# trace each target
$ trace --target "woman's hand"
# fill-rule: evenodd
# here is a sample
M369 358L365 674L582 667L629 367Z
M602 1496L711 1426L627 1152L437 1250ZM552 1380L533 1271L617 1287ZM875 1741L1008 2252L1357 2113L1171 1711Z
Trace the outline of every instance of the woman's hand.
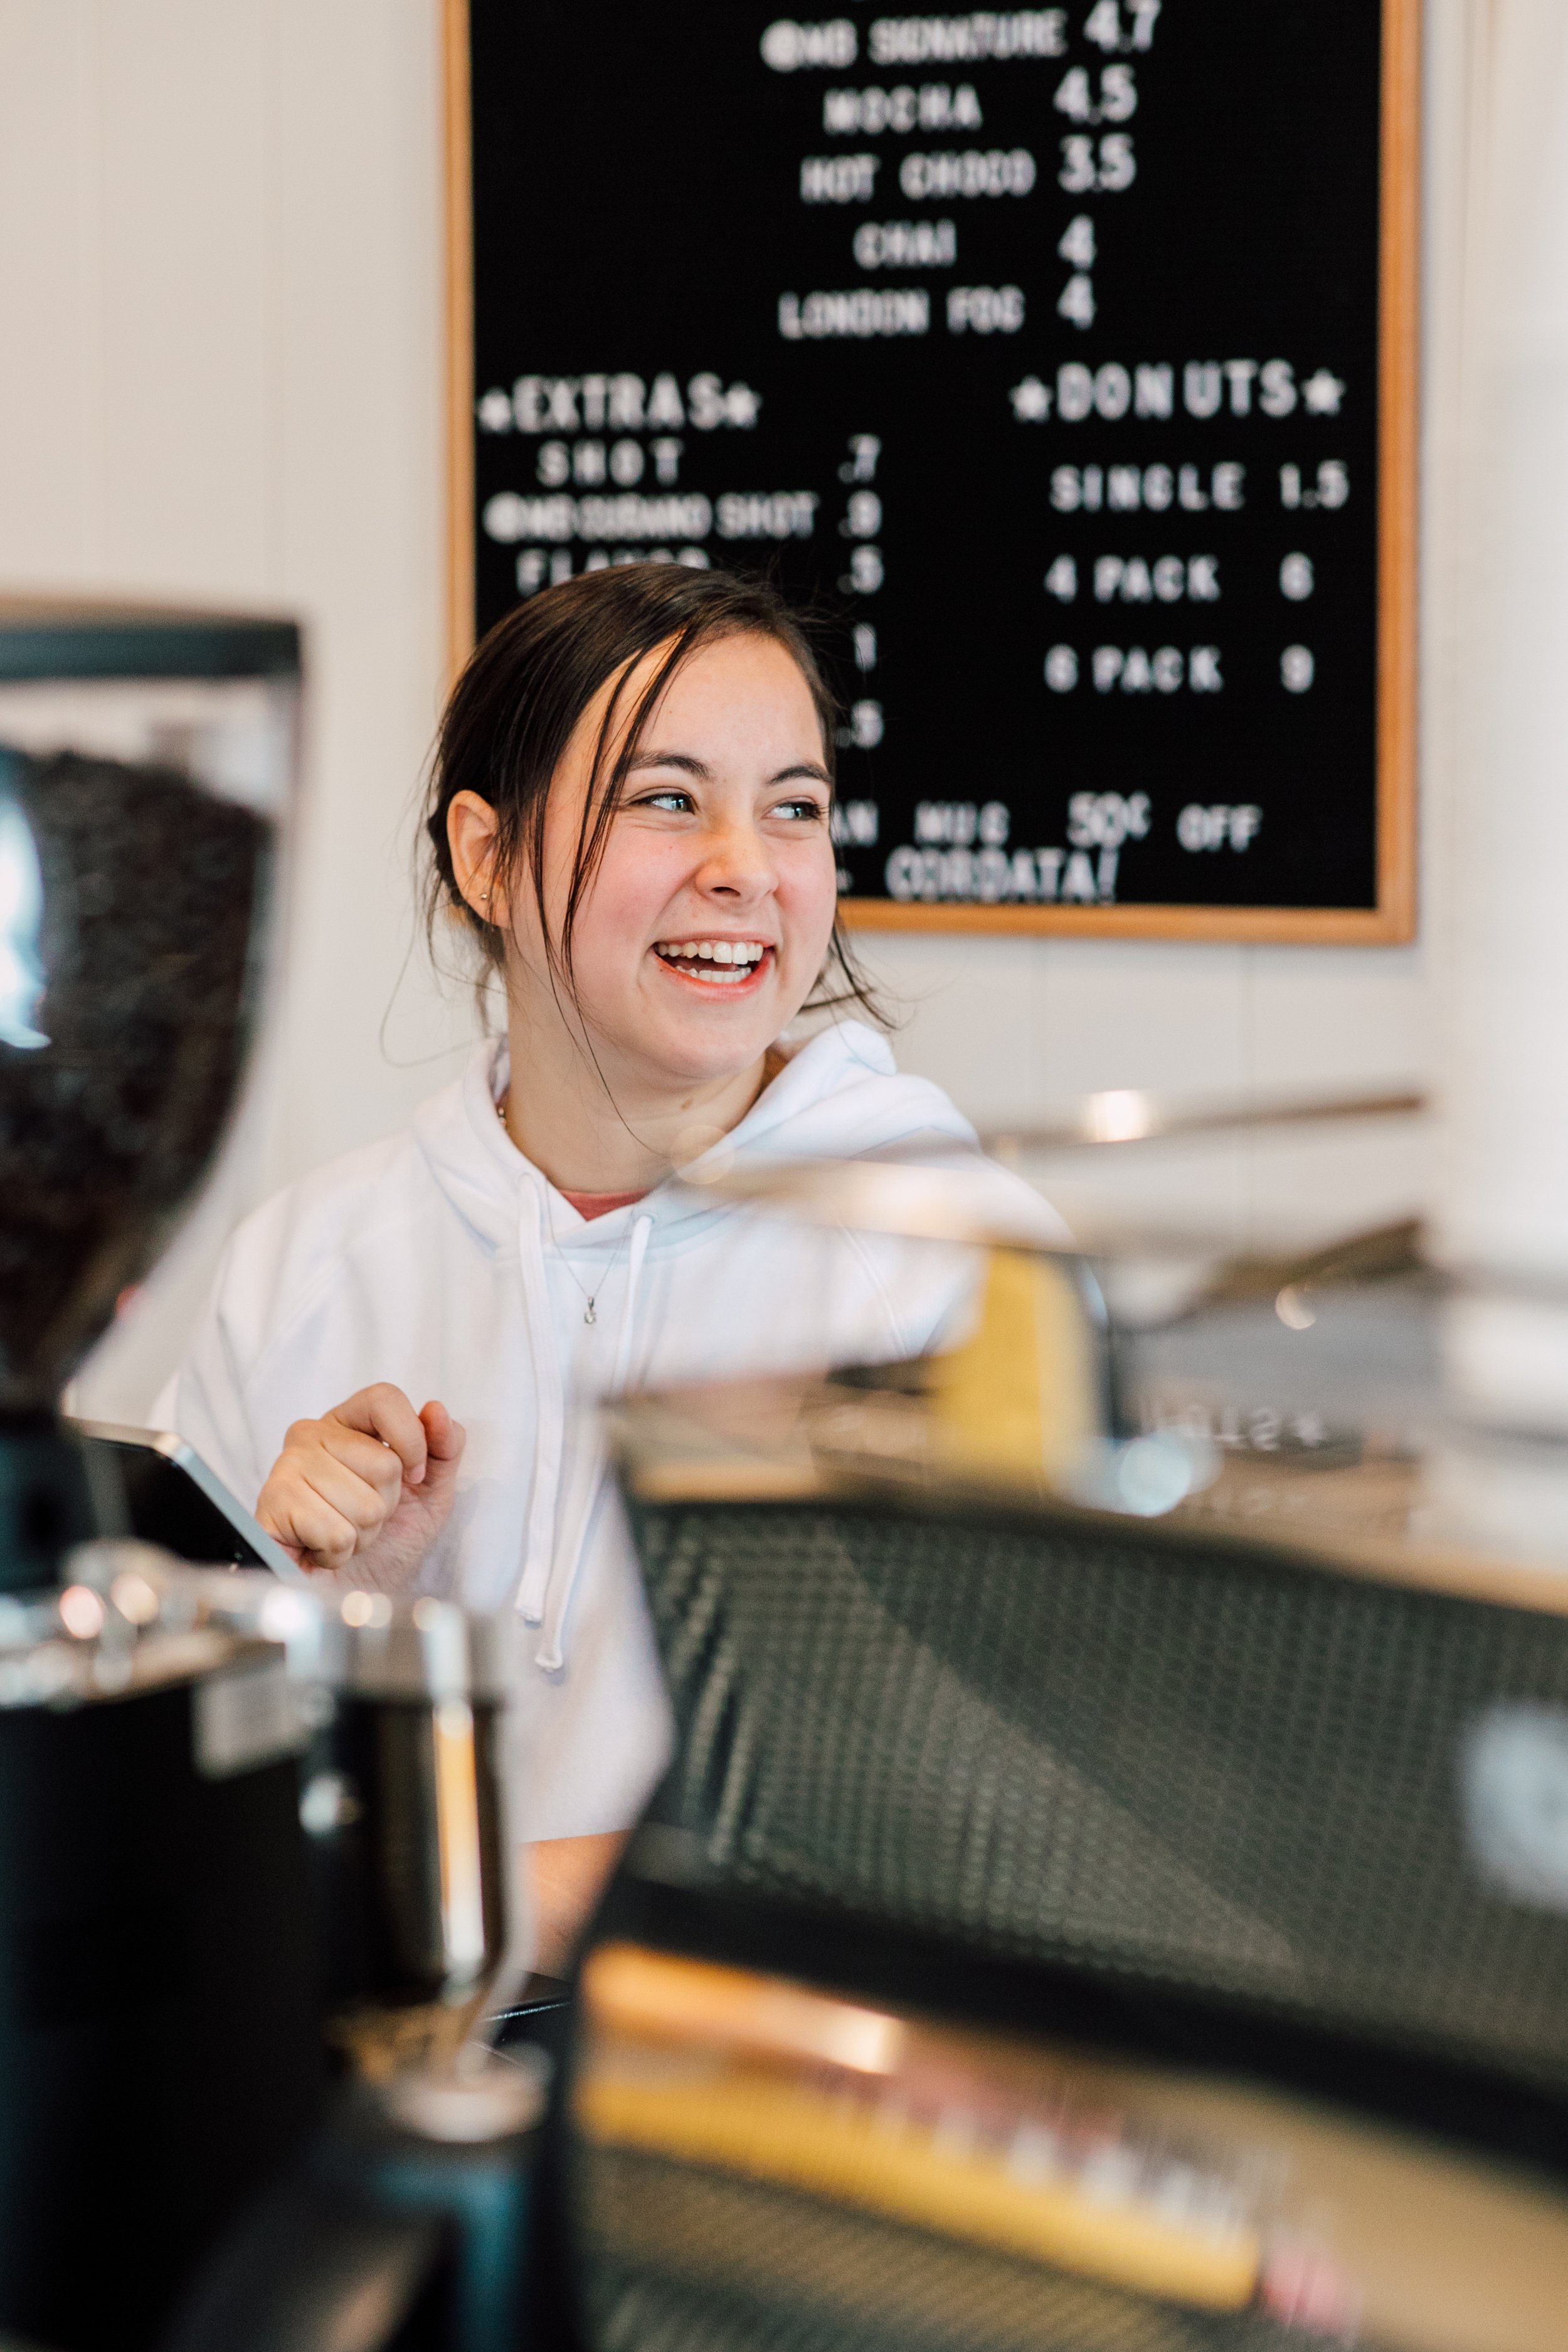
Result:
M321 1419L294 1423L257 1503L256 1518L306 1570L347 1572L350 1582L390 1592L410 1586L450 1513L466 1433L439 1402L427 1402L418 1414L400 1389L380 1382L358 1392Z

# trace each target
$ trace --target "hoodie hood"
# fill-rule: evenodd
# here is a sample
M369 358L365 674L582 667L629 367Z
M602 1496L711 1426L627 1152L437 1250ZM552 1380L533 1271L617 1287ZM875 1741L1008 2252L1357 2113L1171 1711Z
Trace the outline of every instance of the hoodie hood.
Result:
M937 1086L899 1072L886 1040L864 1024L847 1021L822 1031L799 1046L739 1124L690 1166L692 1174L732 1164L737 1158L846 1157L929 1141L933 1151L979 1150L974 1130ZM461 1077L420 1107L415 1130L435 1180L461 1215L491 1244L503 1247L515 1234L520 1191L531 1186L550 1196L552 1229L562 1244L598 1250L619 1243L635 1211L624 1209L586 1223L513 1144L496 1113L510 1079L510 1055L504 1038L477 1046ZM667 1182L652 1189L635 1213L652 1216L658 1239L727 1213L725 1206L687 1187ZM1047 1210L1041 1230L1061 1230Z

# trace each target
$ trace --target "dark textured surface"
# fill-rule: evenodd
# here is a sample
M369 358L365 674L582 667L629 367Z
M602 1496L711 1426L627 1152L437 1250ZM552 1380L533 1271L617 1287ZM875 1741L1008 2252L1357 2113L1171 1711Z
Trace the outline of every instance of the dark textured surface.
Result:
M1501 1698L1568 1706L1568 1622L1313 1571L1263 1554L1210 1552L1152 1537L985 1519L805 1507L638 1508L637 1540L680 1727L679 1759L657 1806L722 1882L947 1937L981 1951L1219 1995L1326 2027L1500 2068L1527 2083L1568 2084L1568 1917L1503 1899L1481 1881L1465 1843L1461 1812L1461 1748L1480 1712Z
M0 751L0 786L20 803L36 842L45 888L40 952L47 986L35 1019L49 1044L33 1050L0 1044L0 1405L47 1402L111 1314L118 1292L144 1270L207 1163L230 1108L247 1039L253 974L252 940L266 876L268 827L247 809L213 799L176 772L63 753L40 761Z
M584 2267L586 2309L601 2352L884 2352L892 2344L914 2352L1279 2352L1285 2331L1252 2315L1217 2316L1164 2305L774 2188L645 2156L597 2150L583 2165L581 2206L591 2254Z
M1508 1701L1568 1709L1568 1625L1561 1619L1321 1573L1257 1549L1207 1547L1156 1528L827 1505L633 1505L655 1629L679 1718L679 1751L602 1931L840 1986L859 1997L1059 2037L1210 2077L1268 2083L1417 2136L1563 2176L1568 2144L1568 1918L1502 1899L1478 1876L1461 1823L1461 1752L1479 1714ZM699 2166L578 2143L571 2160L583 2334L598 2352L1259 2352L1286 2334L1257 2312L1207 2315Z

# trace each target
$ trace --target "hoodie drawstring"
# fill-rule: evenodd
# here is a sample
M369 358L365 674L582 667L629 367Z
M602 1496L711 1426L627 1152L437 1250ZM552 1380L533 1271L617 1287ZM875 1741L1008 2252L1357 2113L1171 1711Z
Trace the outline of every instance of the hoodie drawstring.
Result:
M535 1455L523 1550L523 1570L516 1605L525 1622L538 1625L542 1621L553 1550L553 1537L564 1434L564 1395L547 1285L540 1200L535 1186L524 1185L519 1223L519 1249L524 1307L535 1377Z
M563 1635L570 1606L603 1494L605 1461L596 1433L585 1428L581 1433L581 1445L554 1551L554 1572L546 1558L541 1597L544 1601L542 1638L534 1663L542 1673L558 1673L564 1663ZM610 1392L616 1395L624 1389L629 1373L638 1285L655 1221L650 1214L637 1216L631 1229L625 1295ZM537 1563L531 1544L529 1577ZM528 1622L540 1622L524 1609Z
M637 1293L642 1266L654 1224L652 1215L643 1214L634 1221L630 1238L626 1294L610 1391L612 1395L619 1395L624 1390L629 1371Z

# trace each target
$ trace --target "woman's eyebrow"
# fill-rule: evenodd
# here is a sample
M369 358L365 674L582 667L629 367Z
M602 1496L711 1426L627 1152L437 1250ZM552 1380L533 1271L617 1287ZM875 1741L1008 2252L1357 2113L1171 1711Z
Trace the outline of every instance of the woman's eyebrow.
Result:
M713 771L696 756L671 751L647 751L638 752L628 764L627 774L653 768L676 769L702 781L712 781ZM824 766L813 762L802 761L785 766L768 780L768 789L796 778L808 779L826 786L832 782Z
M650 768L676 768L703 781L711 781L712 772L704 762L693 756L674 751L649 751L638 752L629 763L627 772Z

